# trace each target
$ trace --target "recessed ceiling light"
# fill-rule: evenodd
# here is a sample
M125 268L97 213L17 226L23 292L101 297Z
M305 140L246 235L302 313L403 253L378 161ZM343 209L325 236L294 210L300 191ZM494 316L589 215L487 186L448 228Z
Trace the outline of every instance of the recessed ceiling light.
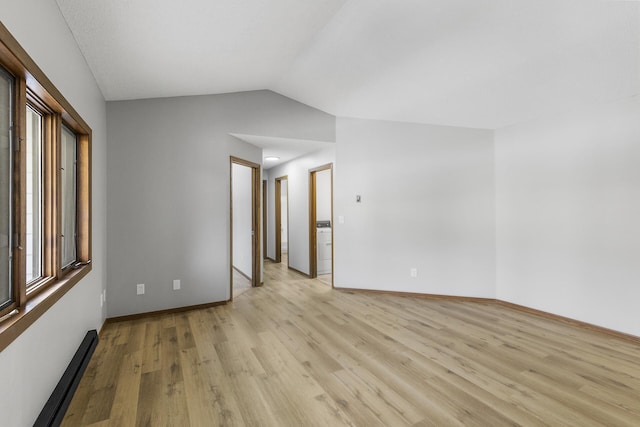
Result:
M266 161L275 161L280 160L280 157L274 156L267 156L263 159Z

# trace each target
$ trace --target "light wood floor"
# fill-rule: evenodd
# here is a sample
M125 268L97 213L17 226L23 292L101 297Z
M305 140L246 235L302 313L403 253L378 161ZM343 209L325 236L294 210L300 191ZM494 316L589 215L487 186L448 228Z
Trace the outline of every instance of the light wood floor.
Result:
M318 275L317 278L319 280L325 284L331 286L332 282L332 274L321 274L323 275Z
M232 294L234 298L251 289L251 280L239 272L236 268L232 268Z
M513 425L536 426L640 426L640 345L491 303L457 302L335 290L287 270L286 265L266 264L266 286L249 290L226 306L105 325L100 342L66 415L64 426L216 426L220 425L255 426L492 426Z

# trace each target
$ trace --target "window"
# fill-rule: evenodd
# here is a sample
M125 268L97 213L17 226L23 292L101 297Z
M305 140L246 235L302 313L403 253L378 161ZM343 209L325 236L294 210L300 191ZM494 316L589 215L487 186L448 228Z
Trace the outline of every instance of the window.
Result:
M42 263L42 225L41 218L42 194L41 190L42 180L42 115L31 106L27 106L26 112L27 123L26 127L27 139L26 164L26 235L26 280L28 284L40 278Z
M91 130L88 126L0 23L0 351L4 348L91 270L91 193Z

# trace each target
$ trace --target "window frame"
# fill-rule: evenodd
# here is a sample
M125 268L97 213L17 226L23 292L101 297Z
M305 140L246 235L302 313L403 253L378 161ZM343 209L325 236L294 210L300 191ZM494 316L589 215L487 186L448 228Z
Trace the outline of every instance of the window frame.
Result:
M14 303L0 311L0 352L5 348L91 271L91 142L92 130L4 26L0 22L0 65L15 78L12 109L14 120L13 137L17 146L13 151L12 200L12 220L13 254L11 270ZM42 114L42 218L42 262L40 279L26 283L26 113L27 105ZM76 191L75 206L76 228L76 261L63 269L62 263L61 220L61 139L62 125L76 135Z
M14 269L15 264L14 249L14 239L13 232L14 222L15 189L14 185L16 157L14 151L14 146L15 132L13 126L17 120L15 106L17 96L16 95L18 83L16 78L9 70L3 69L2 74L8 74L12 81L12 86L10 89L10 102L9 100L10 115L9 135L13 138L9 142L9 168L10 184L8 190L8 195L11 205L8 211L8 219L9 223L8 238L9 252L11 261L7 264L9 268L8 276L11 288L9 294L11 299L7 303L3 302L4 307L0 308L0 316L12 311L16 308L19 295L15 286Z
M45 254L44 242L49 233L44 227L44 190L49 183L44 172L44 165L46 161L45 142L45 135L46 113L37 106L27 97L27 110L30 109L40 116L40 152L39 154L40 168L39 172L40 176L39 189L40 201L39 206L40 228L39 232L40 238L39 247L40 269L40 276L30 281L27 278L27 295L35 287L41 286L41 283L46 277L44 266ZM26 251L28 242L25 242L25 249ZM27 139L27 146L29 142Z
M65 202L63 199L64 194L63 175L61 171L60 174L60 200L60 208L59 212L61 217L60 226L61 244L59 253L61 257L61 268L63 272L73 268L79 262L78 255L78 223L77 219L78 215L78 145L78 135L64 123L60 126L61 134L66 130L74 135L75 139L73 170L72 173L75 178L74 182L73 193L75 201L73 214L74 220L74 228L73 232L74 250L74 259L67 263L64 257L65 251L63 246L66 244L66 237L62 235L65 227L63 215ZM64 143L62 136L59 141L60 163L58 170L62 171L64 164L64 160L62 157L62 147Z

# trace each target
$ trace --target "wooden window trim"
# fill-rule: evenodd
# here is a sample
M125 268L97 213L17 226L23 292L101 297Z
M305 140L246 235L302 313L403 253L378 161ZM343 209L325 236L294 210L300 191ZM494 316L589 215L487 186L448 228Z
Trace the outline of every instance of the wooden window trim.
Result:
M38 98L27 89L27 105L40 114L42 118L42 133L41 137L42 141L41 153L42 161L42 181L41 186L42 192L41 219L42 223L41 236L42 240L41 255L41 277L27 284L26 295L26 299L30 298L52 283L55 278L50 268L48 268L48 259L49 261L54 253L46 243L50 240L45 238L45 236L50 236L53 232L51 224L47 224L46 219L47 209L50 205L50 201L51 187L53 182L50 176L51 172L49 162L51 154L53 151L53 137L51 133L51 123L53 112Z
M14 185L13 204L14 208L13 231L18 233L19 242L14 242L12 273L12 280L16 296L16 303L13 309L18 309L26 304L27 299L26 294L26 286L15 286L16 282L21 284L26 282L26 259L22 256L17 256L16 244L22 247L26 246L24 239L26 235L26 198L21 198L20 195L26 193L26 156L16 155L14 150L14 169L13 173ZM17 114L22 105L26 105L26 89L25 80L14 74L17 80L16 85L17 93L15 94L14 119L14 138L18 137L19 145L19 153L26 153L26 115Z
M16 309L17 313L3 319L0 323L0 352L4 349L50 308L92 270L91 231L91 144L92 130L35 63L2 23L0 23L0 65L14 75L16 81L14 98L16 115L14 132L19 142L20 152L24 153L26 148L26 104L31 104L47 116L43 124L43 150L49 150L43 161L43 174L48 183L43 188L43 228L49 232L43 243L43 278L27 294L26 289L25 257L22 253L13 257L14 294L15 304L3 311L3 315ZM77 134L77 157L78 161L77 188L77 265L61 270L59 261L60 239L52 234L51 230L59 230L60 182L58 170L59 162L59 150L54 151L55 141L59 141L62 123ZM14 229L20 237L18 245L24 247L26 231L26 199L20 195L25 194L26 172L26 155L15 156L14 165Z
M18 337L71 289L84 277L90 272L92 266L88 265L73 271L61 280L56 280L49 286L40 290L35 296L29 299L23 307L18 309L18 313L0 323L0 351L2 351Z

